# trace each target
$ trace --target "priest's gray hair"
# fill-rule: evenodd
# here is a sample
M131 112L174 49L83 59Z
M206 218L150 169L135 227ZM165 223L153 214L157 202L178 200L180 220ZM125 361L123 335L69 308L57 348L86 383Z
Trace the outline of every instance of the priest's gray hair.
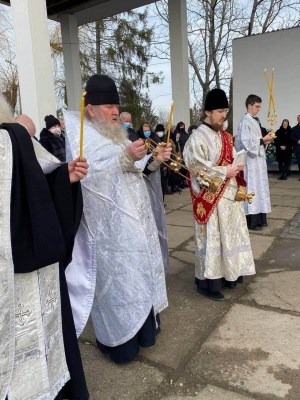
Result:
M0 93L0 124L5 123L10 123L14 122L14 117L10 106L3 94Z
M105 137L109 139L114 143L119 144L125 144L128 139L128 133L126 129L118 122L113 124L106 120L101 111L96 106L92 106L96 115L94 118L91 118L86 108L85 111L85 117L89 119L94 125L97 130Z

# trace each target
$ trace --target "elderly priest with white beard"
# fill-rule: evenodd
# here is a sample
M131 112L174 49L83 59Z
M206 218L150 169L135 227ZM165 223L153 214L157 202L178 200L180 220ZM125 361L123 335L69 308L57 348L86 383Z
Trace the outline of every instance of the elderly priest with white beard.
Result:
M87 82L85 100L84 142L83 153L89 160L90 168L88 177L82 181L84 210L74 249L73 260L67 270L67 278L77 333L81 333L91 312L98 347L102 353L108 354L112 361L120 364L130 362L138 355L140 347L149 347L155 345L155 336L159 329L159 314L168 304L167 299L164 268L158 233L149 197L141 171L149 160L143 139L140 139L133 143L128 140L126 131L119 121L119 95L114 81L106 75L93 75ZM67 159L79 153L80 122L79 113L65 112ZM151 157L148 168L158 168L161 161L166 161L170 158L171 146L164 143L155 159Z

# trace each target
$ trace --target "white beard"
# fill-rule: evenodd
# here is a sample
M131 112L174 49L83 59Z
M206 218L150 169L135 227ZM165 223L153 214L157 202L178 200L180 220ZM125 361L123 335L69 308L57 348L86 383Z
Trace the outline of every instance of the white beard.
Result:
M98 131L104 136L109 139L114 143L121 144L125 144L127 140L128 136L127 130L121 125L119 123L115 124L108 123L108 122L103 119L101 115L97 115L97 117L93 118L92 122L95 126Z

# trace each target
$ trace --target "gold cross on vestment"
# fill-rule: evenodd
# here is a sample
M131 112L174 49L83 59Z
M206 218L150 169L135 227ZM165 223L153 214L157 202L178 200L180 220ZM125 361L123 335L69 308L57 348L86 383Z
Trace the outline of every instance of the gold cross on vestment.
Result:
M18 313L14 316L17 318L19 318L19 322L18 320L19 325L23 326L27 321L26 320L24 317L25 316L30 316L32 312L32 310L29 310L23 311L24 306L23 304L19 304L18 307Z

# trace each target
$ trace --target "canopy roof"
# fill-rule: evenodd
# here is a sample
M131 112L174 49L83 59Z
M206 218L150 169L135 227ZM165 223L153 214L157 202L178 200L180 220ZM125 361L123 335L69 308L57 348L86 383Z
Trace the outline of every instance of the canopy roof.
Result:
M113 15L152 3L155 0L46 0L48 18L55 20L59 20L61 14L73 14L77 19L79 25L95 21ZM10 5L10 0L0 0L1 4Z

